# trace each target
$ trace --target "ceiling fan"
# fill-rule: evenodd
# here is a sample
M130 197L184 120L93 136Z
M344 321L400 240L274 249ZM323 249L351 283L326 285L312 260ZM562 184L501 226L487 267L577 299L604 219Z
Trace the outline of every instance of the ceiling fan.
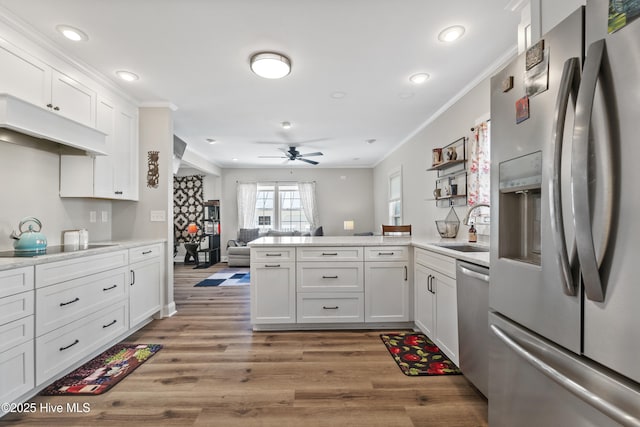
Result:
M316 161L310 160L305 157L320 156L324 154L321 152L317 152L302 154L297 150L295 146L290 146L288 150L284 149L285 148L280 148L284 155L282 156L259 156L259 158L284 158L288 161L299 160L313 165L317 165L319 163Z

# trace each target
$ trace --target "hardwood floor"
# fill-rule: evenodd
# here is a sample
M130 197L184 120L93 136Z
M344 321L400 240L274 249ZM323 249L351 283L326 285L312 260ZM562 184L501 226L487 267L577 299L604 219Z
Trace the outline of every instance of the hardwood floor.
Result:
M192 285L227 265L219 264L211 268L194 270L191 266L175 265L175 296L178 312L174 317L153 322L126 340L138 343L162 343L164 348L111 390L100 396L60 397L36 397L30 400L38 405L64 405L63 413L49 413L39 409L33 414L12 414L0 419L0 425L71 426L119 426L129 422L134 425L223 426L478 426L487 426L487 401L461 376L409 377L402 374L380 340L378 331L252 332L249 315L249 286L197 287ZM68 413L65 405L72 402L89 403L90 411L86 413Z

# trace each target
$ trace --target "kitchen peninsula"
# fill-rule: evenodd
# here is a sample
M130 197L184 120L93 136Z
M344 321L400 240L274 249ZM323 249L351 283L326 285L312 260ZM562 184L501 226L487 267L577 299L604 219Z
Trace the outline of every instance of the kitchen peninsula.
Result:
M251 257L251 320L254 330L349 329L414 328L414 271L413 267L414 247L431 252L455 265L455 259L462 259L488 267L488 253L466 253L440 247L433 243L423 242L410 237L388 236L341 236L297 237L262 237L250 243Z

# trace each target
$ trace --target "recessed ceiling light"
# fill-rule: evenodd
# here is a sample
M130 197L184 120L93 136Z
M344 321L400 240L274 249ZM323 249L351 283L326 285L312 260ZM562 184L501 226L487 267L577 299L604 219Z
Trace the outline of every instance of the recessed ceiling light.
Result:
M409 79L412 83L417 84L421 84L427 81L430 77L430 75L426 73L419 73L412 75Z
M330 96L335 99L341 99L345 97L347 93L339 91L334 91L336 92L332 92Z
M216 143L217 142L216 140L211 138L207 138L206 141L210 144L212 145Z
M250 65L253 72L258 76L269 79L278 79L284 77L290 73L291 69L291 63L288 57L277 53L269 52L261 52L252 56L250 60Z
M139 79L138 75L132 72L124 70L118 70L120 71L116 71L116 75L121 79L125 81L130 82L135 81Z
M66 38L73 41L87 41L88 38L87 34L77 28L66 25L56 25L56 30L62 34Z
M465 27L457 25L446 28L439 33L438 39L443 42L452 42L460 38L465 32Z
M291 126L292 126L290 122L286 121L285 121L281 123L282 128L287 130L291 128Z

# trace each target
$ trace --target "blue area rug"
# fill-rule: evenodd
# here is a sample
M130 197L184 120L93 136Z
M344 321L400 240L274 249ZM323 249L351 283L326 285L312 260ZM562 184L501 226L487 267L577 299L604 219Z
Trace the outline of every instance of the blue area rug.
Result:
M195 287L208 287L227 286L248 285L250 282L249 268L229 268L223 269L217 272L195 285Z

